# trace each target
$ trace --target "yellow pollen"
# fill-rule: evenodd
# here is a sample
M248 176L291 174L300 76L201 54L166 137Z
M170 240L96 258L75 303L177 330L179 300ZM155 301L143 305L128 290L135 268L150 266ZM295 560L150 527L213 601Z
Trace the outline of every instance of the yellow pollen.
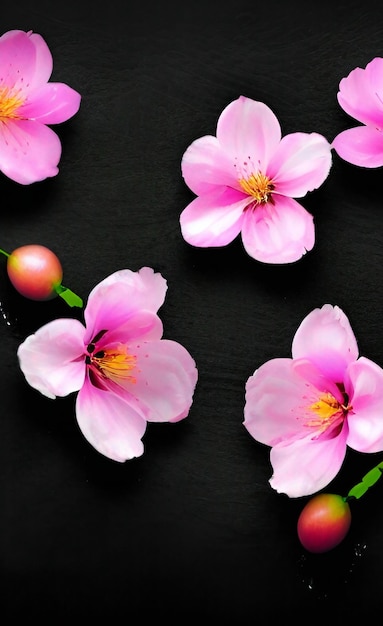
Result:
M330 393L326 392L313 404L308 407L316 416L311 419L307 422L307 425L312 427L319 428L320 431L325 431L328 427L339 419L344 418L346 413L352 409L353 406L342 404Z
M241 178L239 181L240 186L245 193L253 197L257 204L267 203L272 192L275 188L275 186L269 178L261 172L257 172L256 174L252 173L248 178Z
M17 111L21 104L23 104L23 100L17 95L13 94L11 90L7 87L0 87L0 121L4 121L6 119L21 119L21 116L17 115Z
M109 349L97 351L90 356L90 361L99 371L103 377L110 379L116 382L128 381L132 383L136 383L136 377L129 373L136 367L136 356L128 354L126 346L118 346L118 348Z

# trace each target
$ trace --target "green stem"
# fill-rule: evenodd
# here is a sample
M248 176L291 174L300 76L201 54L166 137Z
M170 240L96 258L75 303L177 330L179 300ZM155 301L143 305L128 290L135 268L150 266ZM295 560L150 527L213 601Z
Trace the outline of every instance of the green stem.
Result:
M64 299L67 304L72 307L83 307L83 300L79 296L69 289L61 284L55 287L56 293L63 299Z
M0 248L0 253L8 257L11 255L5 251L4 250Z
M376 466L367 473L358 484L351 488L344 500L347 501L351 499L358 499L365 494L367 490L377 482L383 473L383 461Z

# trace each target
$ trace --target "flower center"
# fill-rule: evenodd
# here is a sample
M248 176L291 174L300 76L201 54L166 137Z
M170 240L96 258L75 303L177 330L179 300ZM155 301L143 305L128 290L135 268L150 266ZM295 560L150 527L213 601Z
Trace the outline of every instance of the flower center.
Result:
M275 186L271 180L260 171L255 174L253 172L248 178L239 178L239 183L243 191L247 194L253 197L253 198L257 204L267 203L269 200L273 190L275 189Z
M344 421L349 411L352 410L352 406L348 404L348 399L346 394L344 394L344 403L340 403L331 393L327 392L322 394L318 400L309 406L309 410L315 414L315 416L310 418L306 424L317 429L322 433L338 423Z
M11 89L7 87L0 87L0 121L7 119L16 119L21 117L16 113L21 104L23 104L23 99L20 98L19 95L12 93Z
M128 353L126 345L121 344L116 347L94 352L94 344L89 344L88 349L89 354L86 358L86 363L93 368L97 370L98 374L117 383L124 381L128 381L132 383L136 383L136 378L130 373L136 366L136 357Z

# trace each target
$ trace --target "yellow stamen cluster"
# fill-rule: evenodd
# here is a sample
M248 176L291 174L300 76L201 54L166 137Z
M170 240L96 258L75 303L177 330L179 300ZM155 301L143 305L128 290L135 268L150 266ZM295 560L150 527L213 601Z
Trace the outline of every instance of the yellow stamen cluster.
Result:
M271 180L265 175L261 172L256 173L252 173L248 178L241 178L239 181L240 186L245 193L253 197L257 204L266 203L269 201L271 194L275 187Z
M12 92L12 90L7 87L2 86L4 87L0 87L0 120L11 119L16 119L21 117L17 113L18 109L23 102L19 95Z
M96 367L103 377L110 379L118 383L124 380L134 383L136 382L136 378L129 373L136 367L136 357L128 353L125 346L120 346L117 348L109 349L98 351L90 355L90 363Z
M348 411L352 409L351 405L341 404L331 393L326 392L314 403L309 406L309 410L316 414L317 417L310 418L307 424L308 426L318 428L321 432L325 431L328 427L339 419L343 419Z

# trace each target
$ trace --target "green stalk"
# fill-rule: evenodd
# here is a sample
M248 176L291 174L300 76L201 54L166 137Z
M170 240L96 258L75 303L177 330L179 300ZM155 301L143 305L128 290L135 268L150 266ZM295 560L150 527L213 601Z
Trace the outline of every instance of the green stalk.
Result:
M61 284L55 287L56 292L69 306L74 307L83 307L83 300L79 296L69 289Z
M346 501L353 499L358 499L365 494L367 490L375 484L383 474L383 461L373 468L363 477L361 481L351 488L347 495L344 499Z

